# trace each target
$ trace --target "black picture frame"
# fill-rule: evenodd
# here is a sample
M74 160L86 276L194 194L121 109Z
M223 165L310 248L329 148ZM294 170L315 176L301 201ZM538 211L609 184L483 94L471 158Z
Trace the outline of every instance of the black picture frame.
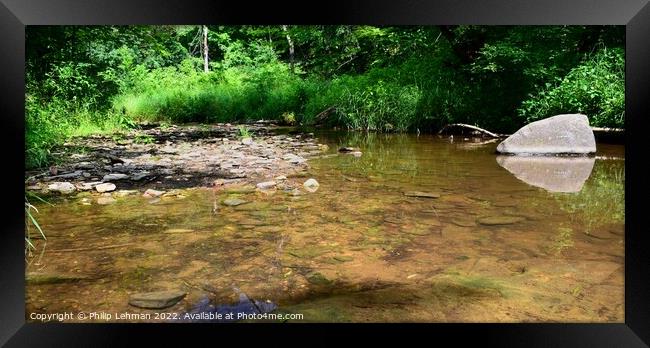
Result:
M500 346L643 347L650 343L650 255L643 221L646 186L642 171L645 155L643 148L648 113L647 100L650 95L650 5L647 0L554 0L412 1L392 2L388 0L351 2L341 1L306 3L195 1L115 0L111 1L91 0L0 0L0 115L3 123L1 168L4 178L0 183L5 203L3 211L5 219L0 248L1 271L0 288L0 342L10 346L120 346L135 342L134 336L164 340L180 338L185 342L199 337L217 343L228 337L244 341L257 338L272 343L291 341L293 336L277 338L298 329L309 338L308 345L340 342L339 335L354 333L379 340L392 337L402 341L415 335L430 342L450 342L455 345L474 341L479 344ZM24 212L18 203L24 194L24 107L25 25L184 24L192 23L256 24L347 24L404 25L414 24L543 25L567 24L584 25L626 25L626 167L625 296L625 324L429 324L407 325L256 325L210 325L165 324L164 330L159 324L33 324L25 322L24 231Z

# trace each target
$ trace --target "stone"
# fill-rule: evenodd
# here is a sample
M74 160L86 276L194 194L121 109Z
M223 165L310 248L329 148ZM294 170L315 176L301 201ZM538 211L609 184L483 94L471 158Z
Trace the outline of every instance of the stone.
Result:
M501 225L508 225L518 223L524 221L525 219L521 217L507 216L489 216L487 217L483 217L476 219L479 224L490 226Z
M67 182L56 182L49 185L48 184L48 189L51 191L58 192L64 194L69 194L75 191L76 190L75 186L71 183Z
M186 296L186 293L181 291L159 291L157 292L138 293L130 295L129 303L130 305L141 308L154 309L162 309L170 307L176 304Z
M265 190L274 188L277 184L275 181L268 181L266 182L262 182L257 184L256 186L258 189Z
M239 206L239 205L248 203L250 202L241 199L235 198L231 198L229 199L225 199L223 202L224 205L231 206Z
M152 189L148 189L143 193L143 197L149 198L153 198L158 197L164 194L166 192L164 191L160 191Z
M497 156L496 162L511 173L518 179L532 186L539 187L551 192L559 192L572 193L580 191L592 172L595 161L594 157L557 157L523 156Z
M274 178L277 181L284 181L288 178L285 175L281 175Z
M97 204L102 205L106 205L111 204L116 202L116 199L115 199L111 197L101 197L97 198Z
M106 182L113 181L122 180L128 178L128 175L120 173L110 173L112 174L108 174L103 177L102 181Z
M253 142L252 138L248 137L241 139L241 143L244 145L249 145L253 144Z
M596 146L594 134L589 124L587 116L580 114L562 114L533 122L521 128L498 145L496 151L505 154L533 155L538 154L590 154L596 152Z
M113 191L116 189L116 185L111 183L103 183L95 186L95 188L97 191L97 192L101 193Z
M312 193L317 191L320 185L319 184L315 179L311 178L310 178L303 183L303 187L309 192L313 192Z
M404 195L408 197L428 198L440 198L440 194L436 193L425 192L415 191L411 191L407 192L404 192Z

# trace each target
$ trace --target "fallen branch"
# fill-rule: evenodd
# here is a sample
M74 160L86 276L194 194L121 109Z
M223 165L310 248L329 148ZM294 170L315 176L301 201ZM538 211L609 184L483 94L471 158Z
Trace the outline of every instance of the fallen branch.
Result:
M442 134L449 129L454 128L463 128L471 130L473 132L478 132L493 138L498 138L503 137L506 135L497 134L475 126L466 124L457 123L455 124L449 124L443 127L438 133L438 134Z

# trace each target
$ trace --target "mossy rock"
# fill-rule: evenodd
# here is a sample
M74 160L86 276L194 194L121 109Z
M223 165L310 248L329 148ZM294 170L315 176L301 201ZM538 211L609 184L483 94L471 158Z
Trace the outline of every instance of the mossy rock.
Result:
M333 282L325 277L325 276L318 272L314 272L307 275L306 278L309 283L316 285L328 285L332 283Z

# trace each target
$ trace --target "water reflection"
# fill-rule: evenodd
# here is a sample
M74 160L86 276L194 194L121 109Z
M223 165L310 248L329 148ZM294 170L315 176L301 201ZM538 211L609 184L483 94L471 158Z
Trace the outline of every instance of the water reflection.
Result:
M521 156L497 156L497 163L519 179L530 185L543 188L552 192L561 192L572 193L579 192L590 175L593 169L595 158L591 157L543 157Z
M190 318L189 322L236 322L251 316L259 315L271 312L278 308L276 304L270 301L260 301L251 299L244 293L239 291L239 302L235 304L228 304L212 305L208 297L204 297L182 318Z

